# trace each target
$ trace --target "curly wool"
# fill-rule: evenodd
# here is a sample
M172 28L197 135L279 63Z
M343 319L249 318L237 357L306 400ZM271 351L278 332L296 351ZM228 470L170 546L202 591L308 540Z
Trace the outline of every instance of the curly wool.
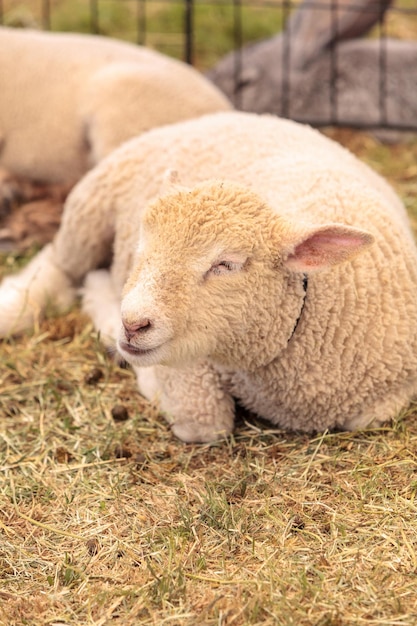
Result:
M85 286L84 307L104 336L116 339L119 351L135 368L141 393L159 402L177 436L186 441L208 441L232 432L235 398L259 415L284 428L311 432L335 427L349 429L381 424L406 406L417 390L417 253L405 209L389 184L345 149L306 126L268 116L227 111L155 130L128 142L102 162L80 182L69 197L60 231L53 244L36 262L36 281L10 277L25 296L12 296L9 282L0 288L0 331L3 335L29 325L45 305L46 297L57 300L65 288L57 278L42 280L51 263L67 282L79 285L90 272ZM110 271L96 270L114 251ZM179 172L180 185L173 174L164 176L170 168Z

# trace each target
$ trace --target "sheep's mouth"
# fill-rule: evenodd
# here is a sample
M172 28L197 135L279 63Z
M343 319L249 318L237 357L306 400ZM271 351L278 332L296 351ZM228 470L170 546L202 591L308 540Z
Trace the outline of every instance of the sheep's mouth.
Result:
M164 343L155 346L151 348L144 349L131 344L131 343L124 341L119 341L117 346L119 354L132 366L143 367L160 364L162 359L166 354L166 344Z
M119 349L123 352L127 353L133 356L146 356L156 351L160 347L158 346L154 348L144 349L134 346L129 343L124 342L119 344Z

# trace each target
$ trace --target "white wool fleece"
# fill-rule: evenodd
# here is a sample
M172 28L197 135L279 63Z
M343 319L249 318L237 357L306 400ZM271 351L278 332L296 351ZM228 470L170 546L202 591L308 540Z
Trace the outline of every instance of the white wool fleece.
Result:
M52 183L74 183L90 168L124 141L155 127L217 111L232 108L225 96L196 70L186 64L149 49L99 36L64 33L46 33L40 31L0 27L0 165L16 175Z
M86 306L98 329L108 335L111 328L121 356L135 367L141 392L160 403L178 437L186 441L208 441L232 432L235 398L259 415L284 428L311 432L335 427L348 429L381 424L407 405L417 389L417 253L404 207L389 184L346 150L307 126L268 116L227 111L158 129L132 140L113 153L83 179L68 198L62 224L48 259L75 285L113 255L109 274L101 273L87 283ZM0 334L12 333L10 281L0 288ZM48 289L55 298L59 286L49 279L35 307L42 310ZM7 294L10 310L3 324L2 301ZM26 306L20 294L13 301L17 312Z

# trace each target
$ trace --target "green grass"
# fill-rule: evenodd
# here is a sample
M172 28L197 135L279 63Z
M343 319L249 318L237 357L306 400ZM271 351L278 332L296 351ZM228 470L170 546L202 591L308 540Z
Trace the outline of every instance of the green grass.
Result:
M134 0L98 0L96 18L88 0L51 0L49 13L45 13L43 0L3 0L3 15L4 23L17 26L44 27L59 31L91 32L97 30L100 34L147 45L176 58L185 59L185 13L183 0L149 0L139 3ZM202 70L210 68L235 46L235 13L232 0L196 0L194 5L193 63ZM241 4L241 44L269 38L281 30L284 22L285 12L280 1L252 0ZM405 15L394 11L388 15L387 31L390 35L414 39L417 35L417 15ZM414 0L401 0L396 3L396 8L415 9ZM373 33L376 37L378 29Z
M101 34L148 45L177 58L184 58L185 40L183 35L185 19L184 4L183 0L151 0L141 5L130 0L102 0L98 2L97 23L92 16L88 0L73 0L69 2L58 0L52 3L49 15L50 27L54 30L62 31L91 32L96 26ZM215 3L208 1L195 2L194 18L195 48L194 62L198 67L208 68L226 53L232 49L234 44L234 12L231 2ZM254 4L242 7L242 43L271 36L282 28L282 9L278 6L265 6ZM42 10L42 2L12 0L6 1L3 10L5 24L25 26L46 27L45 14Z

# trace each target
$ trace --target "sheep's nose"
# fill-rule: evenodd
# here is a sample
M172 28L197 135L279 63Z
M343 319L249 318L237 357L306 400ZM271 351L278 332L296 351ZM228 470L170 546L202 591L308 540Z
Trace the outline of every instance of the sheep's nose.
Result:
M130 323L123 321L123 325L125 334L127 339L129 340L133 338L135 334L140 333L145 333L151 328L152 324L148 317L138 321L134 323Z

